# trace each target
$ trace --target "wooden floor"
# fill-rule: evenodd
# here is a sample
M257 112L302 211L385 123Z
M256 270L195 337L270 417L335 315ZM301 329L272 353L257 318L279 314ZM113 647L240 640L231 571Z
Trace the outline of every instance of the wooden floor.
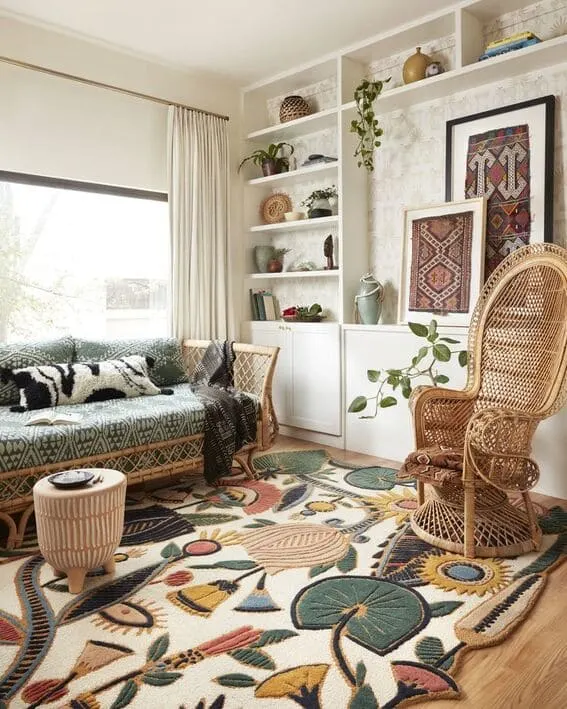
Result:
M547 585L531 614L515 633L500 645L467 653L461 660L456 679L463 692L461 700L442 700L422 703L418 706L446 709L567 709L567 561L549 575ZM381 464L388 465L392 462L295 439L280 437L276 445L277 449L325 448L335 458L357 465ZM533 499L547 505L560 504L567 506L567 502L535 494Z

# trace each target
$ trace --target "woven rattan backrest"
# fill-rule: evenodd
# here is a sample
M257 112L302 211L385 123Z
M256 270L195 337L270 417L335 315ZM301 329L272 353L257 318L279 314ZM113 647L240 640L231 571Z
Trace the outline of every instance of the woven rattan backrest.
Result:
M493 407L527 412L543 416L550 415L563 405L565 398L565 388L567 332L567 251L554 245L538 244L519 249L511 254L494 272L483 288L473 315L469 336L469 385L477 389L476 410Z

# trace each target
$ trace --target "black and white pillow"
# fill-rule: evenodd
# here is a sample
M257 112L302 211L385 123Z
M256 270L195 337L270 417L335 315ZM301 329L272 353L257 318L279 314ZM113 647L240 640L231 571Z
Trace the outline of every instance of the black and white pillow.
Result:
M138 355L134 355L112 360L97 362L80 362L28 367L11 370L2 370L1 375L3 380L12 379L19 391L20 405L11 407L11 411L25 411L63 405L102 401L110 399L135 397L143 395L155 395L172 392L159 389L150 380L148 374L153 362L152 358Z

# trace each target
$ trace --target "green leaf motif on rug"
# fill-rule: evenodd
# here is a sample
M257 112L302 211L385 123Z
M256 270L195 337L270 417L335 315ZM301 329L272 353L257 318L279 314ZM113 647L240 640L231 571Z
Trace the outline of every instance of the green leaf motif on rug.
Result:
M335 564L331 563L332 564L328 564L318 565L311 568L309 574L309 578L313 578L333 568L334 568Z
M567 554L567 532L560 534L553 544L531 564L517 572L513 578L516 579L536 573L539 573L546 570L558 561L562 555Z
M364 684L359 687L349 703L348 709L378 709L379 705L375 695L371 687L367 684Z
M425 626L429 618L427 606L422 597L414 590L385 580L360 576L349 576L319 580L303 589L292 602L291 614L294 625L300 629L321 630L340 625L347 638L382 656L394 649L414 635Z
M182 677L182 673L176 672L152 671L143 675L142 679L144 683L154 686L166 686L175 682L178 678Z
M458 608L463 605L463 602L455 601L447 601L441 602L433 603L429 605L429 609L432 617L440 617L445 616L450 614Z
M168 559L182 556L182 552L180 548L177 544L173 543L169 543L162 549L160 553L163 559Z
M355 548L351 545L350 545L346 554L336 565L339 571L343 573L347 573L351 571L356 568L357 564L357 552Z
M445 652L443 645L440 639L432 636L427 636L417 641L415 649L416 655L421 662L430 665L435 665L443 656Z
M281 642L285 640L298 635L295 631L284 629L274 629L270 630L264 631L258 640L251 645L251 647L260 647Z
M196 569L209 569L220 568L234 570L249 570L257 567L258 565L255 561L247 560L226 560L224 561L220 561L213 564L207 564L191 565L191 568Z
M345 477L345 481L354 487L358 488L376 490L390 490L396 485L396 471L392 469L376 466L356 469L349 473Z
M567 531L567 510L564 509L558 506L554 506L548 510L547 514L540 517L538 521L543 534L558 534Z
M276 667L272 658L265 652L261 650L253 648L242 648L230 652L229 655L243 664L268 670L274 670Z
M358 661L356 668L356 675L355 677L357 686L362 686L366 677L367 672L365 663L362 661Z
M131 703L138 691L138 686L134 680L129 679L123 686L115 701L112 704L110 709L121 709Z
M254 678L248 675L237 673L232 673L216 677L214 681L223 686L237 688L239 688L255 686L257 682Z
M323 465L327 463L328 459L327 453L323 450L309 450L305 451L298 451L275 453L259 456L254 459L254 465L257 471L271 470L281 473L292 473L293 475L314 473L320 470Z
M147 655L147 662L156 661L166 653L169 646L169 636L167 633L157 638L148 648Z
M220 514L209 514L187 513L180 515L183 517L189 522L196 526L207 526L228 523L239 519L239 517L234 515Z

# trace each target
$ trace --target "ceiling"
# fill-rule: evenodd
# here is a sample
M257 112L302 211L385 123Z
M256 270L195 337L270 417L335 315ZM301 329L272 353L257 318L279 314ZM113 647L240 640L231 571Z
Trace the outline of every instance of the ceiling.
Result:
M434 11L450 6L453 0L99 0L0 0L0 9L23 20L43 24L54 30L64 31L83 38L100 42L188 70L203 70L220 74L244 84L275 74Z

